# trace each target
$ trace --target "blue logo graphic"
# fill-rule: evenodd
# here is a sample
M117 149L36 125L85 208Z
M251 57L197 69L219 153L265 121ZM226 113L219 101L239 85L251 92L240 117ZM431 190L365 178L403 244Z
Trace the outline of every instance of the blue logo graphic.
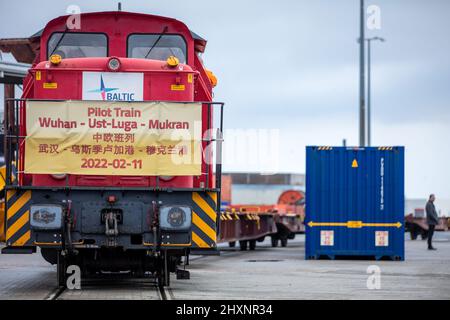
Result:
M91 90L88 92L97 92L101 93L102 99L105 100L106 100L106 94L109 92L119 90L119 88L109 88L105 87L104 81L102 76L101 74L100 88L98 89Z

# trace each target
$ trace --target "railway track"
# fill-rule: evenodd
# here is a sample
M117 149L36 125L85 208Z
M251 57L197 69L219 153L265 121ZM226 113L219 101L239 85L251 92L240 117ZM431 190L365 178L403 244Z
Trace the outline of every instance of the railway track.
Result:
M174 296L171 288L158 286L155 282L150 279L134 279L130 278L108 279L99 279L87 279L82 281L81 285L81 289L70 290L65 287L55 287L43 300L88 300L100 300L123 299L156 300L173 300Z
M64 287L55 287L43 300L84 300L88 299L109 300L113 299L166 300L176 300L171 287L161 287L156 284L156 280L151 277L139 278L133 278L125 274L121 275L113 274L115 275L105 275L82 279L80 290L71 290ZM220 247L221 252L221 256L230 256L243 254L241 250L234 248L229 248L226 244ZM190 258L191 263L192 262L208 258L208 256L202 255L195 255Z
M64 287L55 287L43 300L50 300L97 299L101 300L120 299L135 299L144 300L148 299L155 300L175 300L174 293L170 287L162 287L157 285L155 280L151 277L139 278L133 278L126 275L103 275L81 280L81 289L77 290L71 290ZM232 255L234 253L240 253L240 251L235 249L231 249L224 245L225 250L220 254L224 256ZM209 257L207 256L193 256L190 260L191 262Z
M55 289L50 292L48 296L43 299L45 300L57 300L58 298L63 292L63 291L67 289L64 287L56 287Z

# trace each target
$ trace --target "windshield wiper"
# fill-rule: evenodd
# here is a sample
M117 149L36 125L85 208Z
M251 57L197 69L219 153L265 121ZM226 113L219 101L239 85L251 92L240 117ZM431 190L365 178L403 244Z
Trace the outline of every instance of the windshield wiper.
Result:
M154 48L158 43L161 39L163 35L167 32L168 28L169 27L165 26L162 32L157 39L153 44L152 46L147 53L144 58L147 59L147 58Z
M68 29L67 25L65 29L65 30L62 35L58 41L56 45L49 56L48 54L48 57L51 57L56 50L57 48L58 50L58 48L66 34L67 34Z

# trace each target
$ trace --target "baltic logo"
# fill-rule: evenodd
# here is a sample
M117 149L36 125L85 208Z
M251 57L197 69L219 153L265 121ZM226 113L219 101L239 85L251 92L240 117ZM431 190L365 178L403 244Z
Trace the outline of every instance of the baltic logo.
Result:
M114 97L113 96L110 92L119 90L117 89L119 88L106 88L104 82L102 74L100 77L100 87L99 89L89 90L89 92L98 92L101 94L102 100L116 100L112 98Z
M83 100L117 101L143 101L143 73L129 73L91 72L83 72Z
M103 75L100 75L100 88L92 90L89 90L89 92L101 93L102 100L107 101L135 101L134 97L135 95L134 93L130 92L124 92L118 93L113 91L119 91L119 88L110 88L106 87L104 82Z

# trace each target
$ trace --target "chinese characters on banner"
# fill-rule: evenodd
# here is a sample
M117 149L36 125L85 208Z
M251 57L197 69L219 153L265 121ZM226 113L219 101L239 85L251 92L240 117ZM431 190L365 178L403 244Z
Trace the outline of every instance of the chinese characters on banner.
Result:
M165 175L177 176L190 175L201 175L202 144L201 103L124 102L84 101L26 101L26 122L27 136L25 146L25 172L37 174L59 174L63 173L87 175L130 175L134 176Z

